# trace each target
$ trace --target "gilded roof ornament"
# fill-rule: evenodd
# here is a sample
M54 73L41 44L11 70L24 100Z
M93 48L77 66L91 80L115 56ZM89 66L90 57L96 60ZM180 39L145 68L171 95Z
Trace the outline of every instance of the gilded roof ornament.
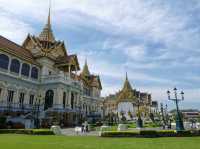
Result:
M118 102L128 101L132 101L136 99L136 97L134 93L134 91L131 86L130 82L129 82L127 73L126 72L126 77L123 88L119 93L118 96Z
M87 63L87 60L85 60L85 62L82 73L80 74L83 76L90 76L90 74Z
M51 26L51 9L49 6L49 12L48 16L47 23L44 27L42 31L39 36L39 39L42 41L51 42L52 44L55 40Z

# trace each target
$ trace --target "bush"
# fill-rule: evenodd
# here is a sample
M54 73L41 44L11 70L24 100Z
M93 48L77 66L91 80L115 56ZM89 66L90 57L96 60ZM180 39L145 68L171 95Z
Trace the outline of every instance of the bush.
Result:
M134 123L129 123L128 126L128 128L136 128L136 124Z
M176 131L172 130L158 130L157 132L157 136L162 137L171 137L176 136Z
M139 132L135 131L136 132L130 131L104 131L106 132L101 132L101 137L134 137L139 136Z
M156 137L157 136L157 132L154 130L141 130L140 133L141 136L148 137Z
M145 123L144 126L144 127L149 128L161 127L160 126L160 125L156 123L150 122L149 123Z
M54 135L53 131L46 129L0 129L0 134L22 134L37 135Z
M200 130L192 131L186 130L182 131L168 130L156 130L158 131L152 130L142 130L140 131L134 131L136 132L132 131L109 131L101 132L101 136L104 137L187 137L196 136L200 136Z
M32 134L32 130L26 129L1 129L0 132L0 134L11 134L9 133L13 134L11 133L16 134Z
M12 128L15 129L24 129L25 128L24 124L20 123L13 123Z
M32 132L33 135L54 135L53 131L46 129L33 129Z
M2 117L1 115L0 120L0 124L2 125L6 124L6 117Z
M185 137L192 136L192 134L190 130L183 130L179 131L176 131L177 136L180 137Z

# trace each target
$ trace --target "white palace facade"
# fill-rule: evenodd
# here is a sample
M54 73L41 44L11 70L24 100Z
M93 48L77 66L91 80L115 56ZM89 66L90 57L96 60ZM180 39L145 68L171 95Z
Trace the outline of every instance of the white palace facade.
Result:
M102 88L100 78L98 75L91 75L86 61L81 73L77 56L76 54L70 55L67 50L63 41L56 40L51 27L50 13L49 11L48 21L39 36L35 36L29 34L21 46L1 36L0 37L0 116L5 116L12 122L20 122L29 127L34 127L35 123L35 120L39 120L41 126L47 127L55 123L64 126L69 126L76 125L86 120L88 116L94 116L101 115L102 111L101 102L101 92Z

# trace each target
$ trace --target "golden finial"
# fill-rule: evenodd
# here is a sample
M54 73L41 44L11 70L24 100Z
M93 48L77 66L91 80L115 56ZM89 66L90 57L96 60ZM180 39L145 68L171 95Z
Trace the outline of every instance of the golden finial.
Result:
M48 42L48 43L45 48L48 49L49 49L50 45L49 47L49 42L54 42L55 40L51 27L51 1L49 1L49 10L48 14L47 23L40 34L39 37L41 41L45 41Z
M90 76L90 73L88 68L87 59L85 59L85 62L82 73L83 76Z

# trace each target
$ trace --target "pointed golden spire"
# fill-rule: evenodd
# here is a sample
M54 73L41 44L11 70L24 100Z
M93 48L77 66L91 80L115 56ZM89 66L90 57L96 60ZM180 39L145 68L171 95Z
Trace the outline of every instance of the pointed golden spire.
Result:
M90 76L90 74L87 63L87 59L86 58L85 62L82 73L80 73L84 76Z
M128 75L126 71L126 78L124 83L123 90L132 90L131 84L130 83L128 79Z
M41 41L43 41L54 42L55 40L51 27L51 1L49 5L49 9L47 23L43 29L44 30L40 33L39 37Z
M126 72L126 76L123 88L119 93L118 97L117 95L118 101L116 102L121 102L129 100L131 100L131 101L135 99L134 92L128 79L128 76Z
M51 27L51 4L50 2L49 10L48 19L47 23L49 28Z

